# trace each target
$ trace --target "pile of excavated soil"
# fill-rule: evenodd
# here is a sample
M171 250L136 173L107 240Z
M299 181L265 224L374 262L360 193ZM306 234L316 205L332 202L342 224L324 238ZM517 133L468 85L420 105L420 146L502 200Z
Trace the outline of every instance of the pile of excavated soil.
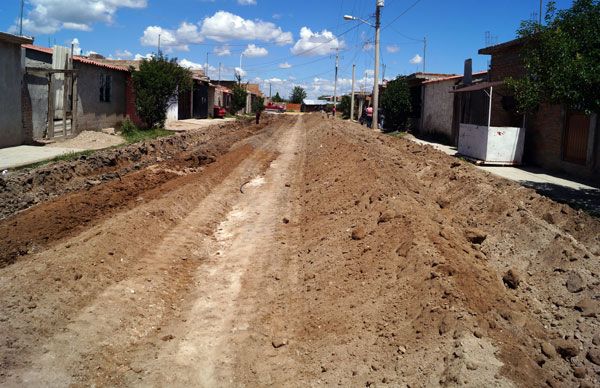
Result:
M600 221L512 182L500 179L424 145L371 132L360 126L314 115L275 118L266 128L223 129L218 136L159 161L150 149L144 166L104 182L64 191L62 195L0 221L2 251L18 252L0 272L0 385L111 385L355 386L590 387L600 385L600 338L599 329ZM120 163L91 177L74 175L75 182L114 172ZM212 164L199 161L212 156Z
M99 131L83 131L73 138L58 141L46 145L46 147L56 147L71 148L91 150L97 150L117 146L125 143L125 139L119 135L111 134ZM114 134L114 129L112 129L112 130Z
M352 386L514 386L597 386L600 382L600 333L599 328L600 222L581 212L553 202L518 184L489 175L429 147L365 131L361 126L338 122L325 122L313 115L306 123L308 144L303 187L296 187L299 216L289 224L298 235L299 248L292 257L281 258L288 263L264 276L294 280L272 282L276 291L260 293L264 306L251 326L258 334L272 327L282 328L276 341L279 346L286 337L287 345L276 348L276 363L256 361L269 345L259 336L240 346L247 350L238 354L237 375L239 382L262 385L313 384Z
M141 201L148 201L162 193L160 186L171 180L199 172L203 166L214 161L215 157L224 153L236 142L261 130L266 124L252 125L248 122L232 122L204 129L135 144L122 148L99 151L89 156L82 156L77 160L58 163L12 174L4 179L0 178L0 201L3 205L0 212L0 239L3 243L0 253L0 267L13 262L21 256L39 251L50 243L82 230L123 208L135 206ZM18 218L13 214L20 211Z

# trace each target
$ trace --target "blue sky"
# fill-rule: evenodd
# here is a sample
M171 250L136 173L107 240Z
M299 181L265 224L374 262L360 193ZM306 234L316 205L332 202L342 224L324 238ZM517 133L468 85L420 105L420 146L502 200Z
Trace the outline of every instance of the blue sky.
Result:
M231 79L243 52L242 69L246 80L262 83L263 91L268 92L270 83L273 89L286 96L294 85L304 86L311 97L332 93L336 48L340 53L339 90L343 93L350 89L352 64L356 64L357 89L368 89L373 81L373 28L356 22L343 20L343 15L348 13L368 20L374 11L375 0L305 0L301 1L271 0L25 0L24 34L34 36L36 44L46 46L54 44L68 45L76 38L83 53L96 52L109 57L126 59L147 55L157 50L159 33L163 51L178 58L186 66L199 67L205 65L208 52L209 76L216 79L220 62L222 79ZM423 70L423 38L427 36L426 71L448 73L462 73L464 59L473 57L475 70L485 70L488 57L478 55L477 50L486 45L486 31L490 31L492 41L502 42L513 38L521 20L529 19L539 10L539 0L419 0L386 0L382 15L382 62L385 66L385 78ZM0 30L15 32L21 0L3 0L0 4ZM572 0L557 0L558 8L570 7Z

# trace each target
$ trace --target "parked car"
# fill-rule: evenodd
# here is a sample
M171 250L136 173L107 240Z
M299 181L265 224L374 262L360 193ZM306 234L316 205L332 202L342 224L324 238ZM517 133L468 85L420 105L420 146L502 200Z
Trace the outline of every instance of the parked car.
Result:
M226 114L226 109L215 105L214 107L213 114L214 118L224 118Z

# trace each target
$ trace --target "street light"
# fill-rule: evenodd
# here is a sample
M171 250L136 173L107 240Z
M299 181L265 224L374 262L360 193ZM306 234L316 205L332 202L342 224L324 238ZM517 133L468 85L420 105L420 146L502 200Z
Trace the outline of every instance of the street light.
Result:
M380 27L381 9L384 5L384 0L376 0L376 20L374 25L371 23L358 17L350 15L344 15L344 20L353 21L358 21L375 28L375 53L374 76L373 101L373 119L372 128L376 130L378 129L378 116L379 94L379 89L378 85L379 75L380 43Z

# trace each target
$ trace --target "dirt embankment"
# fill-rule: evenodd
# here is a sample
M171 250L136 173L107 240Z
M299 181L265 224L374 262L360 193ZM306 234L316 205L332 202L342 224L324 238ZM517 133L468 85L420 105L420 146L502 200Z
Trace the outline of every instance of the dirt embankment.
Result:
M297 205L301 207L300 215L289 223L298 235L299 249L284 268L265 269L267 277L283 280L266 282L261 297L265 306L251 325L259 332L270 327L283 327L279 335L290 343L277 349L277 366L256 361L269 345L258 337L243 346L248 350L238 357L238 378L252 384L294 385L298 382L348 386L439 386L597 386L600 371L599 346L600 222L583 213L551 201L515 183L491 176L432 149L403 140L370 133L358 126L328 122L314 116L306 122L309 155L304 168L304 185L298 189ZM297 268L293 281L284 282L287 269Z
M89 156L82 156L77 160L57 163L12 174L4 179L0 178L0 201L3 205L0 211L0 240L4 243L0 255L0 267L13 262L20 256L37 252L52 242L79 231L121 209L154 198L161 193L160 186L171 180L201 171L202 166L213 162L215 158L228 150L232 144L257 132L267 125L267 120L257 126L245 121L239 121L217 125L198 131L192 131L154 140L135 144L122 148L99 151Z

